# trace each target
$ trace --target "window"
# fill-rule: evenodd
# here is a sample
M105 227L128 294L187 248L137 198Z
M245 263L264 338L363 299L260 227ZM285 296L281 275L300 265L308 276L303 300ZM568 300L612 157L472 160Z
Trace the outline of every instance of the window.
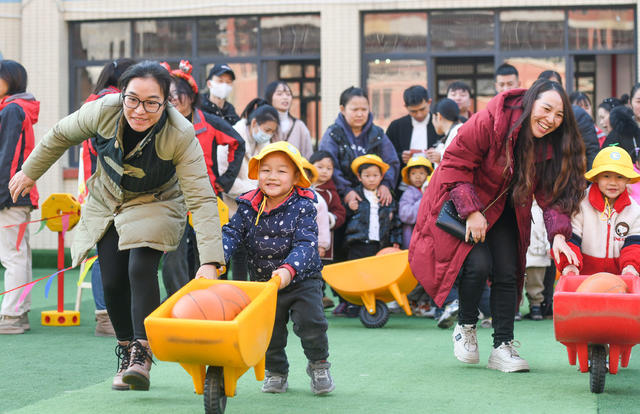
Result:
M464 11L460 12L434 12L430 14L430 24L431 44L434 51L475 50L492 50L495 44L494 35L494 13L490 11Z
M564 32L565 12L561 10L518 10L516 11L504 11L500 13L500 36L501 40L500 45L502 50L537 50L560 49L564 49Z
M262 50L263 55L284 55L320 54L320 15L292 15L290 16L282 16L264 17L260 19Z
M131 56L130 42L131 26L131 22L87 22L89 23L75 24L71 25L71 37L73 40L71 54L74 59L85 60L113 60Z
M425 50L427 46L427 13L408 13L373 13L364 15L364 49L366 53L403 52L421 52Z
M516 67L519 73L522 88L529 88L538 78L540 73L546 70L552 70L557 72L561 75L564 87L566 87L566 75L565 70L566 66L564 57L556 56L552 56L548 57L519 57L506 59L506 62Z
M190 21L186 20L145 20L134 22L134 47L135 57L148 58L159 57L166 60L168 58L189 58L191 54L192 26Z
M634 31L635 23L634 9L581 9L579 10L570 10L568 19L569 31L569 48L573 50L599 50L628 49L630 50L635 48L635 35Z
M231 57L240 56L248 56L257 54L258 34L258 17L238 18L225 18L199 19L197 24L198 40L197 54L201 56L211 56L222 55Z

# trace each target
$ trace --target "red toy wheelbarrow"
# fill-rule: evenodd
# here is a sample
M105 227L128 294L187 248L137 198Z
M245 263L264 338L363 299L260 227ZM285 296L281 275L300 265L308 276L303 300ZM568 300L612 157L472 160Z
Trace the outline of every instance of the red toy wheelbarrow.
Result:
M640 278L630 275L621 275L628 288L628 293L598 293L576 292L577 287L589 276L573 275L564 275L559 279L554 296L554 326L556 339L567 347L569 363L574 366L578 357L580 373L590 372L590 390L594 393L600 393L604 391L606 373L617 374L619 363L623 368L628 366L632 347L640 342Z

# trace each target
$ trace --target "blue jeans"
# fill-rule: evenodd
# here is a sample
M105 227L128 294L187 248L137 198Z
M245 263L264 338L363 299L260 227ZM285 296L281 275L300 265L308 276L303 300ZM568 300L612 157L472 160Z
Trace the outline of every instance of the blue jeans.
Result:
M104 293L100 268L99 259L96 259L92 266L91 271L91 277L92 291L94 299L95 305L96 310L106 310L106 306L104 297Z

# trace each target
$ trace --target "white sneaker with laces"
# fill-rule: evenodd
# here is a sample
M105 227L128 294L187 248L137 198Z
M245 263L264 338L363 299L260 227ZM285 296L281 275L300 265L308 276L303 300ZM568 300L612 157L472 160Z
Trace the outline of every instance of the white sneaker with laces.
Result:
M503 342L499 347L492 350L488 363L488 368L498 370L504 372L528 372L530 369L527 361L520 357L516 349L515 348L520 346L520 342L512 340L508 342Z
M475 364L479 363L479 354L477 340L476 325L464 325L456 324L452 337L454 345L454 354L457 359L462 362L471 364Z

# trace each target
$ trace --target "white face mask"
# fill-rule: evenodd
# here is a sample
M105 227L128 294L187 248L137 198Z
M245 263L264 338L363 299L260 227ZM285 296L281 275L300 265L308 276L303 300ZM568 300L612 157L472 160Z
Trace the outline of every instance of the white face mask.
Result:
M222 99L226 99L232 91L232 85L222 82L209 81L209 85L210 95Z
M268 134L258 127L258 128L257 132L252 133L252 135L254 139L257 143L262 144L269 142L271 139L273 134Z

